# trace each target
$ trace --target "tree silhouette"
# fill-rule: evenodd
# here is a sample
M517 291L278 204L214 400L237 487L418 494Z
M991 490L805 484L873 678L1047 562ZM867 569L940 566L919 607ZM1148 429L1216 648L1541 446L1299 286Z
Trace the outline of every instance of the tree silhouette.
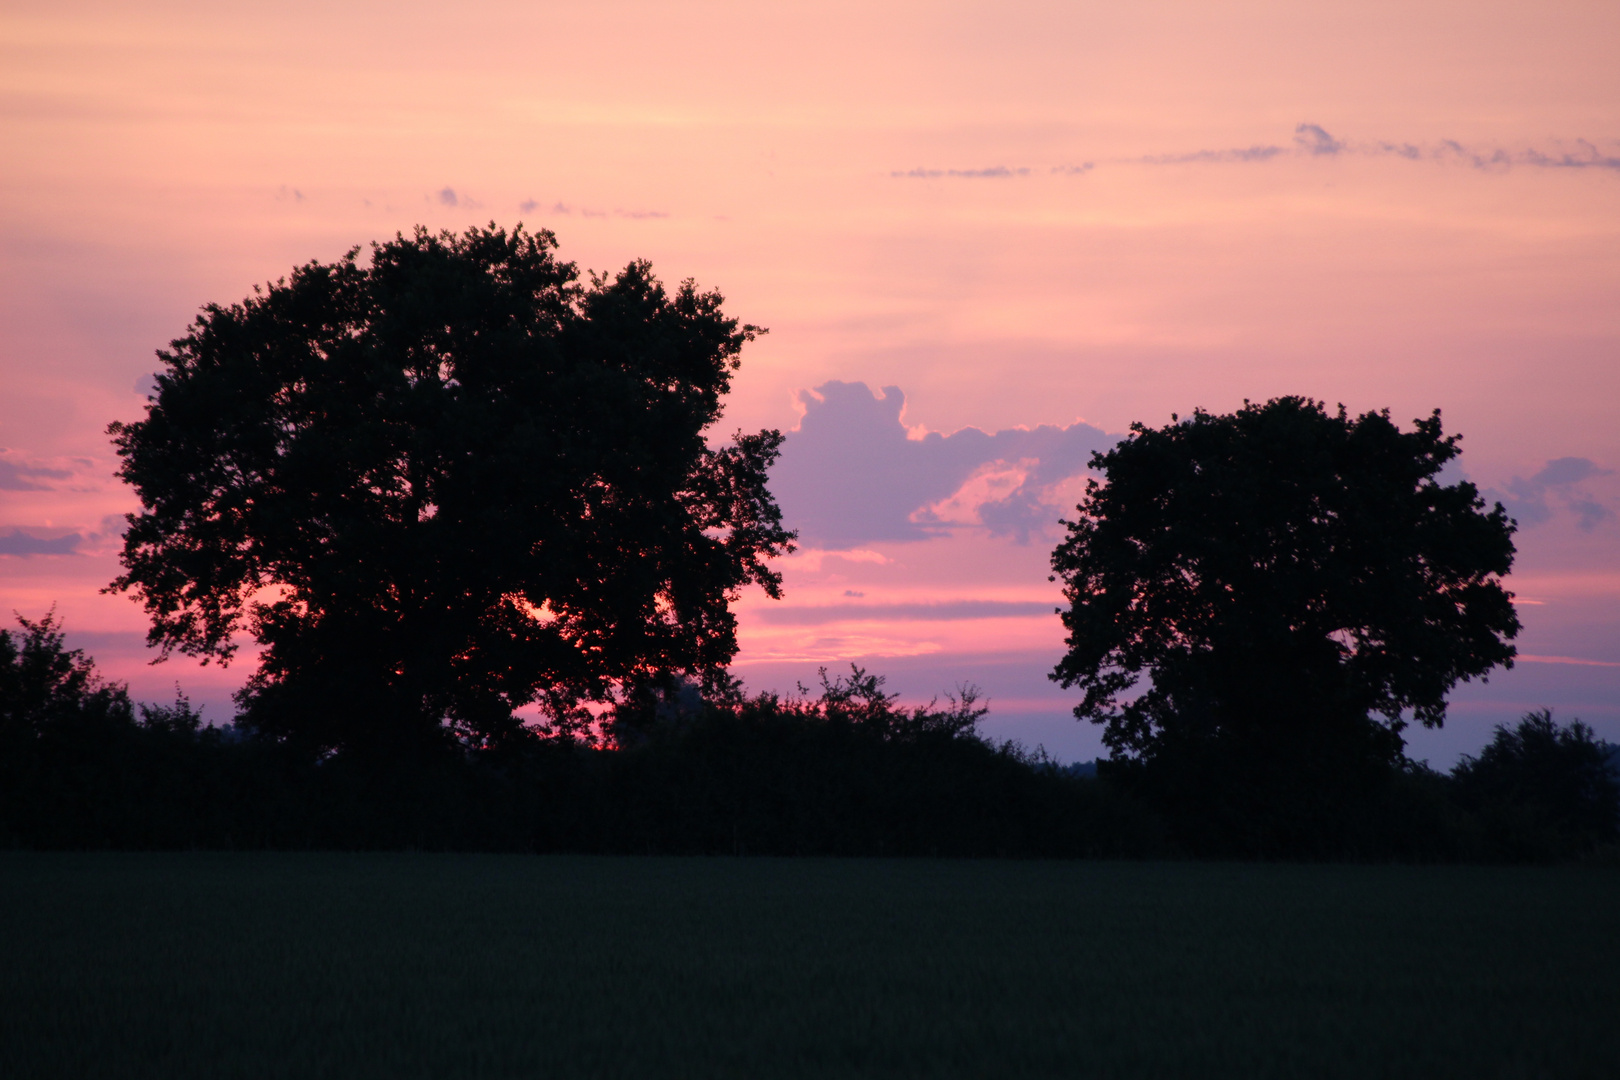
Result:
M576 731L591 718L585 705L609 700L626 685L681 672L714 679L738 648L728 602L749 582L778 597L781 581L764 560L792 548L765 480L782 435L764 430L711 450L703 435L718 419L741 346L762 331L723 314L721 296L685 282L670 295L643 261L582 284L574 264L556 260L554 235L491 227L461 234L416 232L328 264L310 263L234 306L208 305L184 337L172 343L145 419L109 428L144 511L130 516L121 574L108 589L133 591L153 618L148 641L168 651L229 661L244 631L260 645L258 669L239 697L247 726L311 749L399 753L442 742L448 732L484 745L523 735L513 711L538 702L555 731Z
M94 728L133 723L134 710L125 685L104 681L97 672L93 661L80 650L67 648L61 622L53 609L36 622L17 616L22 633L0 628L0 762L13 763L39 738L52 730L75 726Z
M1449 688L1512 661L1519 622L1499 579L1512 565L1514 525L1500 505L1487 512L1472 483L1442 484L1439 471L1459 453L1457 436L1443 436L1439 412L1404 433L1383 413L1329 415L1317 401L1287 396L1225 416L1202 412L1157 430L1135 424L1126 440L1091 463L1106 479L1092 482L1051 562L1070 605L1062 614L1069 648L1051 677L1085 691L1075 715L1104 725L1104 741L1118 759L1229 769L1249 778L1293 773L1305 784L1365 767L1376 771L1399 760L1406 715L1429 727L1443 723Z
M1476 756L1464 755L1452 773L1458 785L1459 802L1484 816L1488 827L1507 836L1498 841L1518 854L1555 852L1560 845L1577 847L1620 838L1620 780L1610 759L1613 747L1598 740L1591 728L1577 719L1566 727L1555 722L1549 709L1528 712L1513 728L1498 724L1492 741ZM1537 832L1550 833L1552 837L1532 835Z

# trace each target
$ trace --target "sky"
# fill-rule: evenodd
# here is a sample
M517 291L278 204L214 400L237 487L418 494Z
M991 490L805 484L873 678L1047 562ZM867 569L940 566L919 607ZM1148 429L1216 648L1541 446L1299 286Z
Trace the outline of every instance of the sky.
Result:
M1547 706L1620 742L1620 97L1620 6L1601 3L700 3L38 3L9 0L0 19L0 610L36 617L55 606L76 643L147 701L171 698L177 682L221 722L247 669L147 663L141 609L98 590L117 573L118 528L136 500L114 477L106 423L140 417L154 356L207 302L232 303L298 265L405 231L519 223L555 231L563 258L606 272L643 257L671 284L688 277L725 293L728 312L771 330L745 350L723 427L789 432L773 483L801 545L784 563L786 599L743 598L738 671L752 689L788 689L855 661L915 702L973 682L990 698L990 734L1041 744L1062 761L1096 756L1097 730L1068 716L1076 696L1044 678L1063 649L1047 561L1083 485L1088 457L1140 423L1292 393L1408 421L1437 409L1464 441L1460 472L1519 519L1520 664L1455 692L1446 728L1412 734L1411 753L1447 765L1527 709Z

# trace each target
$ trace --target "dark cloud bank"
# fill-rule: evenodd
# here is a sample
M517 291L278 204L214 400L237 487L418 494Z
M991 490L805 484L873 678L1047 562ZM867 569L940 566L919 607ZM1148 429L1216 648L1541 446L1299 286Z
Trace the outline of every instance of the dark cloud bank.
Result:
M992 534L1013 536L1022 541L1051 529L1066 508L1049 502L1051 487L1086 470L1092 452L1113 446L1119 439L1085 423L988 432L969 427L947 436L933 431L921 439L910 439L900 417L906 399L899 387L886 387L876 395L864 383L832 382L800 395L806 411L799 429L789 434L771 480L790 527L800 530L802 542L811 546L848 547L872 541L925 539L949 527L928 515L927 508L954 495L978 471L999 462L1022 465L1023 482L979 508L979 518Z

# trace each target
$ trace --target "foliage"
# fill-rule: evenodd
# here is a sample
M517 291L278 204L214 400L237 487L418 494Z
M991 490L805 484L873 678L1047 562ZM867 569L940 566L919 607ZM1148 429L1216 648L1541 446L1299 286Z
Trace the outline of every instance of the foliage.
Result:
M1253 790L1273 802L1281 784L1307 803L1337 785L1374 783L1400 760L1405 714L1430 727L1442 723L1449 688L1512 661L1518 622L1500 579L1512 565L1514 525L1500 505L1487 512L1472 483L1441 483L1441 469L1458 455L1458 436L1443 436L1439 412L1403 433L1384 413L1332 414L1308 398L1284 397L1222 416L1201 411L1157 430L1136 423L1126 441L1092 459L1105 481L1093 481L1051 564L1065 586L1067 651L1051 677L1085 692L1076 716L1100 724L1114 759Z
M1525 854L1583 848L1620 839L1620 779L1610 758L1614 748L1596 739L1591 728L1577 719L1565 727L1555 722L1549 709L1527 713L1514 728L1498 725L1493 739L1478 756L1465 756L1454 771L1460 801L1483 816L1503 846Z
M927 739L961 739L983 741L977 726L990 710L979 702L980 690L966 683L947 696L947 704L942 710L936 697L923 706L897 706L898 695L883 690L886 680L851 662L849 675L829 677L827 667L819 668L820 692L817 697L801 683L796 696L785 698L769 692L750 700L743 695L739 683L731 682L706 700L696 685L673 682L661 687L645 687L643 695L620 702L613 715L612 730L620 743L634 745L659 728L688 724L706 710L741 710L752 715L778 713L808 724L850 728L885 741L915 741Z
M26 750L49 732L70 726L103 728L109 725L132 722L132 705L125 686L104 681L96 672L94 662L80 650L66 649L60 621L53 610L35 622L19 616L22 633L0 629L0 752L11 757Z
M1164 856L1427 861L1601 859L1605 837L1592 807L1612 804L1613 782L1592 771L1607 750L1582 724L1551 731L1539 713L1449 776L1410 764L1329 807L1271 796L1258 804L1241 786L1200 784L1195 776L1143 787L1122 762L1103 762L1100 776L985 737L978 726L986 711L970 686L938 703L906 708L859 666L789 698L729 690L705 696L692 683L620 702L608 726L616 750L565 740L520 742L417 758L332 755L317 760L253 731L206 726L183 694L170 706L131 705L123 687L103 681L83 653L67 649L54 615L0 637L0 714L9 720L0 753L0 848L488 850L615 853L1135 857Z
M583 285L573 264L555 260L553 234L489 228L453 235L423 231L372 247L369 267L358 262L358 247L333 264L310 263L237 305L211 305L167 352L145 419L109 428L144 510L131 516L115 590L132 590L152 617L151 645L226 663L244 631L260 645L259 666L241 697L246 726L306 749L394 753L443 744L447 732L480 745L524 736L513 710L539 703L556 733L576 731L591 720L585 704L610 700L622 687L682 671L713 682L738 648L729 602L749 582L779 596L780 579L764 561L792 547L765 481L782 435L763 430L716 450L705 444L744 344L762 331L723 314L721 296L685 282L671 295L642 261Z
M1153 832L1104 786L1072 779L1011 744L992 746L975 729L985 711L969 687L944 706L900 707L879 678L853 667L849 678L824 679L820 697L744 696L737 687L711 700L688 694L689 707L612 725L624 748L609 750L559 739L464 749L463 754L384 759L344 754L315 759L251 730L207 728L182 694L172 706L131 708L123 688L102 683L88 658L64 648L57 624L50 618L29 627L34 646L0 635L0 655L29 658L30 669L57 672L58 704L23 742L0 749L0 843L49 848L344 848L706 853L1034 855L1121 854L1151 849ZM5 715L19 715L16 666L2 667Z

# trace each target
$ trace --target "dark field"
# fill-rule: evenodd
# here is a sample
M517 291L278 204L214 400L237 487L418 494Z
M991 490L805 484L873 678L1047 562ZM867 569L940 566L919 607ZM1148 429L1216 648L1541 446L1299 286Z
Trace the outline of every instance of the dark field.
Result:
M285 854L0 854L0 1077L894 1076L1620 1076L1620 872L1596 869Z

